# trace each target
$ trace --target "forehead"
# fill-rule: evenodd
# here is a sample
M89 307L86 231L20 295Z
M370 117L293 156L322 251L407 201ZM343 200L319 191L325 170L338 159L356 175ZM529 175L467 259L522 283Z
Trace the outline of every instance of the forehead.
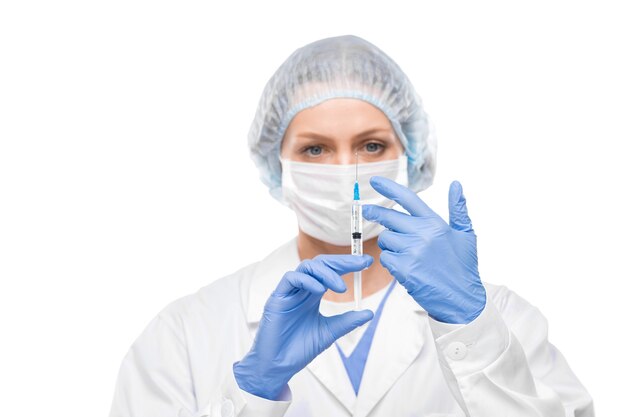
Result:
M305 130L325 134L341 135L343 133L353 134L373 128L392 131L392 126L385 114L377 107L365 101L352 98L333 98L301 111L296 114L288 126L286 133L291 134Z

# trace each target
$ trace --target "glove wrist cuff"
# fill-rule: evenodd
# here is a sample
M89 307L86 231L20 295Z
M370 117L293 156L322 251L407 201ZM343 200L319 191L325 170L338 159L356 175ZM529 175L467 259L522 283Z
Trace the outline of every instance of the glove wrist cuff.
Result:
M287 383L276 383L276 381L269 381L261 377L262 371L248 367L240 361L238 361L233 364L233 372L237 383L241 389L256 396L270 400L277 400L286 389Z

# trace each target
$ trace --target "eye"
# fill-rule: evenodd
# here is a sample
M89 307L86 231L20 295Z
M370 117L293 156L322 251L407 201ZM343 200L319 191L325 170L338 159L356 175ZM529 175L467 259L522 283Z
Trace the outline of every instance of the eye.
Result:
M374 142L370 142L365 145L365 150L369 153L374 153L382 151L384 148L384 146L382 144Z
M308 154L310 156L318 156L322 153L322 149L320 146L314 145L316 146L310 146L304 149L304 153Z

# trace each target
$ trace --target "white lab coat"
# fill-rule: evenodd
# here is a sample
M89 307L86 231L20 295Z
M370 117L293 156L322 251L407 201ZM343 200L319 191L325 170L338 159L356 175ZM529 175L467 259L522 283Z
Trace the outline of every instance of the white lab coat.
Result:
M396 285L389 296L378 325L363 375L359 393L356 397L336 347L331 346L291 379L289 389L280 401L271 401L249 394L239 388L233 376L232 365L247 353L253 341L265 302L285 272L296 268L300 261L295 239L277 249L262 261L250 265L166 306L149 324L130 348L120 367L110 417L288 416L314 417L399 417L403 416L446 417L469 415L474 417L559 416L589 417L594 415L592 399L568 366L562 355L547 339L547 321L538 309L505 287L485 283L488 299L487 306L478 318L466 325L453 325L436 322L412 299L401 285Z

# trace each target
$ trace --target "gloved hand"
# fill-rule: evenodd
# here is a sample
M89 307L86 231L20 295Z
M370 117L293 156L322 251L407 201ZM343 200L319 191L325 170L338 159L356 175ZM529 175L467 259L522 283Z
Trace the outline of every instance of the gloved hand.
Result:
M371 265L373 258L368 255L320 255L311 260L305 260L296 269L285 274L265 305L263 315L252 348L241 361L235 362L233 369L236 381L241 389L257 396L272 400L276 400L291 378L339 338L372 319L373 314L370 310L352 311L329 317L322 316L319 311L320 300L328 288L336 292L346 292L346 287L340 275L361 270Z
M447 323L468 323L475 319L483 310L486 302L486 292L478 273L478 267L476 237L468 214L461 184L457 180L451 183L449 191L449 225L423 202L412 190L383 177L375 176L369 181L377 192L401 205L409 214L374 205L363 205L363 217L368 220L377 222L389 229L382 232L378 238L378 244L381 249L380 262L427 312L435 320Z

